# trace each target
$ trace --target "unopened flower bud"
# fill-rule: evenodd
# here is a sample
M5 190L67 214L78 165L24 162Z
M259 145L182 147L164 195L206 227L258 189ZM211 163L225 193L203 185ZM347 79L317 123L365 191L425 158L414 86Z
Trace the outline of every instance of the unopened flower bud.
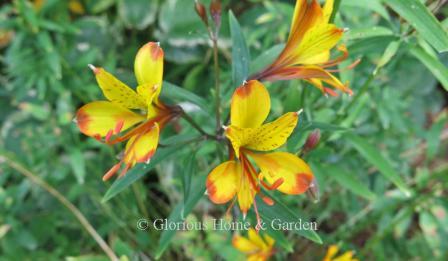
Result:
M316 129L312 131L308 137L303 147L303 151L306 152L308 152L312 150L318 145L321 135L320 130L318 129Z
M315 178L314 177L310 184L307 191L306 190L306 195L315 203L319 202L320 196L318 184Z
M204 6L204 5L197 1L195 1L195 10L198 15L204 23L207 27L208 25L208 19L205 7Z
M210 13L212 18L214 22L216 27L219 28L221 24L221 11L222 9L220 0L212 0L211 4L210 5Z

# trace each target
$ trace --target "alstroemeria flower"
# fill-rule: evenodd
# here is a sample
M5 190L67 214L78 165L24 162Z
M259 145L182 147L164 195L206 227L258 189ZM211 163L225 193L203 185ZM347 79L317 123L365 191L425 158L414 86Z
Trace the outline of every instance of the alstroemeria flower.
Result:
M235 235L232 241L233 246L240 251L246 254L248 261L261 261L268 260L274 253L273 246L275 242L273 238L266 234L262 237L251 227L248 232L248 238L237 235Z
M254 197L260 193L262 198L267 204L273 204L272 199L261 194L260 185L269 190L276 189L286 194L302 194L313 184L314 178L311 169L303 160L292 154L285 152L258 153L254 151L270 151L278 148L284 144L296 126L298 119L299 112L289 112L272 122L263 124L270 111L270 97L266 88L258 81L252 80L237 88L233 95L231 102L231 125L225 128L225 135L231 142L236 158L219 165L209 174L206 185L209 197L214 203L223 204L236 197L244 217L252 204L255 204ZM259 167L261 174L256 171L253 162ZM259 220L258 212L255 205L256 215Z
M323 260L324 261L358 261L358 259L354 258L353 257L354 254L353 251L348 251L337 257L335 257L339 250L339 248L335 245L331 245L328 249L326 255Z
M120 176L124 175L128 169L139 163L147 163L155 153L158 143L160 130L172 119L179 115L180 111L177 107L171 107L164 104L158 99L162 85L164 53L158 43L150 42L143 46L138 52L135 59L134 70L138 85L136 92L102 68L88 65L93 71L99 86L108 101L97 101L86 104L78 110L75 119L81 132L107 144L114 144L125 141L127 142L121 161L115 165L103 176L103 180L107 180L112 176L125 164Z
M327 69L337 65L348 57L348 53L346 47L342 45L336 48L343 54L339 57L330 60L330 50L335 47L342 37L344 30L336 27L336 25L329 23L333 8L334 0L327 0L322 10L317 0L297 0L296 3L288 40L282 52L272 64L262 71L251 77L253 79L270 81L299 79L303 79L314 85L325 94L329 94L333 96L338 95L332 90L324 85L333 87L351 95L352 93L351 89L331 73L339 70ZM356 63L348 67L353 67Z

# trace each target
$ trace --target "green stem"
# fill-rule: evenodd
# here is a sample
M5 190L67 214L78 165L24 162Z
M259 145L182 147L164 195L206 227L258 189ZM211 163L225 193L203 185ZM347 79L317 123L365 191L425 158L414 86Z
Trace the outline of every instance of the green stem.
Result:
M13 169L23 175L37 185L44 189L54 197L72 213L86 230L98 244L101 248L106 254L110 260L118 261L118 258L110 247L97 232L78 208L74 205L58 191L56 189L26 168L5 155L0 155L0 161L3 161Z
M215 73L215 103L216 107L215 111L216 119L216 132L218 133L221 128L221 121L220 117L221 111L220 88L220 75L218 51L218 41L217 37L213 37L212 39L213 45L214 69Z
M372 72L371 74L362 87L358 93L354 95L353 99L351 101L345 109L346 113L347 112L356 104L357 100L364 95L367 91L376 74L377 73Z
M193 128L194 128L204 136L207 138L216 139L216 136L208 134L208 133L199 126L199 124L197 124L191 116L184 112L183 111L182 116Z
M333 10L329 20L330 23L333 23L336 15L339 9L340 5L342 1L343 0L336 0L334 1Z

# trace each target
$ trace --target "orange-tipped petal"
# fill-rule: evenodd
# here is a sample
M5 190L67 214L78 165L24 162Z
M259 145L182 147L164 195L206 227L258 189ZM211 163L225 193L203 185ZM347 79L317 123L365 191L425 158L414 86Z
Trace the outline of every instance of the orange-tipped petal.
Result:
M238 189L239 181L241 177L241 166L239 162L233 161L228 161L221 164L211 171L207 178L206 185L208 195L211 201L217 204L222 204L226 203L232 199L235 195Z
M249 154L254 160L261 170L265 178L269 183L274 184L278 179L283 179L283 183L278 188L279 191L288 194L302 194L308 189L313 179L313 175L310 168L303 160L292 154L284 152L272 152L274 153L261 154L251 153Z
M80 108L77 112L75 120L81 132L89 136L97 138L105 137L110 131L116 130L117 125L120 124L120 131L123 131L144 120L144 117L129 110L110 102L104 101L99 101L95 102L89 103Z
M148 104L153 98L157 102L161 89L162 85L163 75L163 66L164 53L162 49L159 45L159 43L149 42L139 49L135 59L134 66L134 70L137 81L140 86L137 90L138 94L142 96ZM154 86L158 86L157 87L156 91L154 96L152 90L151 90Z
M132 167L137 163L149 163L149 161L156 151L159 139L159 127L157 123L155 123L146 130L131 137L127 143L123 160L124 162Z
M99 86L102 90L105 97L112 102L117 104L123 107L131 109L146 109L146 105L144 101L135 91L119 80L111 74L102 68L95 67L92 65L88 65L93 71L95 75L97 82Z
M231 124L241 128L254 128L260 126L264 122L268 115L270 110L270 97L268 92L264 85L255 80L251 80L236 89L232 97L231 106Z

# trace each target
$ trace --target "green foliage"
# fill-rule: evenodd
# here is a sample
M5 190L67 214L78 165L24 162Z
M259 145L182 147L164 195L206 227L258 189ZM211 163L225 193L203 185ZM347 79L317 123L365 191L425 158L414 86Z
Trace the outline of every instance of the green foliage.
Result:
M120 179L104 182L100 178L116 162L122 146L107 146L81 134L72 120L78 108L88 102L104 99L87 64L102 66L131 86L136 86L132 69L136 51L148 41L159 41L165 52L165 73L161 99L170 104L178 104L210 135L215 131L213 56L207 30L195 13L192 1L175 0L143 1L106 0L60 1L53 0L39 1L16 0L0 5L0 108L0 252L3 260L108 260L102 249L66 207L4 160L6 156L24 166L74 204L118 256L132 260L224 259L239 260L244 257L231 246L232 231L177 231L140 230L136 224L141 217L151 222L160 219L210 222L225 215L227 206L214 205L204 194L206 175L223 160L217 149L227 156L227 148L202 135L184 119L178 119L163 131L158 150L148 165L139 164ZM354 250L359 260L446 260L448 215L446 196L448 188L447 114L448 64L447 8L438 4L442 1L398 0L342 0L333 16L336 25L349 29L343 39L350 53L349 59L340 65L338 76L354 90L354 96L325 97L316 89L301 80L266 83L272 99L271 119L285 112L303 110L299 123L283 150L298 154L311 165L319 185L321 198L317 204L303 196L287 196L278 192L268 193L277 202L272 207L257 199L261 219L267 222L277 218L283 221L316 221L318 226L317 232L300 230L285 232L271 230L265 231L276 240L276 259L321 260L329 244L337 244L345 251ZM272 62L281 51L287 38L293 10L292 1L223 1L222 26L219 36L219 64L223 118L228 114L231 94L240 83ZM321 141L315 149L305 153L302 149L308 134L315 129L321 129ZM352 70L344 69L359 58L361 62ZM252 210L246 218L254 223L255 214ZM81 3L82 10L74 9L73 2ZM234 217L241 217L236 209ZM201 1L208 7L209 1Z

